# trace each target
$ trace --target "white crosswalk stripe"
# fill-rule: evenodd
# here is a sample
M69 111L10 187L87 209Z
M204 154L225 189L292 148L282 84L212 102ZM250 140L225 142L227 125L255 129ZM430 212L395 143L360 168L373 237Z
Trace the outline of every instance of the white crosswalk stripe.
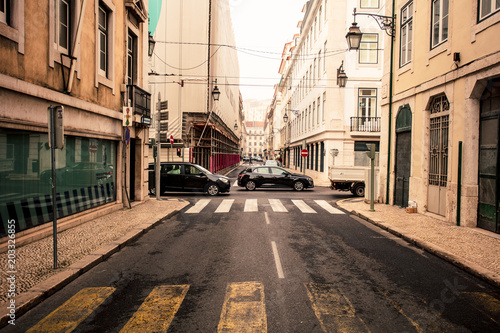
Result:
M188 210L185 212L189 214L192 213L197 213L201 212L202 209L206 207L211 200L212 199L204 199L200 200L192 207Z
M282 200L276 199L269 199L269 202L274 212L288 212L288 211L284 206L281 201Z
M274 213L288 213L290 208L287 209L285 206L288 200L278 199L268 199L269 205ZM217 200L213 201L219 205L213 213L226 213L230 212L236 199L223 199L219 204ZM325 200L310 200L315 204L325 210L330 214L338 215L346 213L334 207ZM193 214L200 213L213 199L201 199L185 212L188 214ZM317 213L317 211L313 208L304 200L291 200L294 205L303 213ZM243 210L245 212L259 212L259 206L258 199L246 199ZM266 205L261 202L261 205L266 206Z
M244 212L257 212L258 210L258 206L257 199L248 199L245 201Z
M226 213L230 211L231 207L234 202L234 199L224 199L218 207L215 212L216 213Z
M302 200L292 200L293 203L304 213L316 213L316 211L309 206Z
M345 214L342 211L332 206L324 200L314 200L317 204L323 208L331 214Z

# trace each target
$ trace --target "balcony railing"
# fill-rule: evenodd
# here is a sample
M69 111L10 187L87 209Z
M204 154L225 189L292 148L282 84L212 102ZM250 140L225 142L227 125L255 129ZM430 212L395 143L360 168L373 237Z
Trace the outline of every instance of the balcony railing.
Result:
M133 112L144 117L151 118L151 94L148 92L135 85L127 85L128 91L128 95L132 102Z
M351 117L351 123L350 127L351 132L380 132L381 128L381 117Z

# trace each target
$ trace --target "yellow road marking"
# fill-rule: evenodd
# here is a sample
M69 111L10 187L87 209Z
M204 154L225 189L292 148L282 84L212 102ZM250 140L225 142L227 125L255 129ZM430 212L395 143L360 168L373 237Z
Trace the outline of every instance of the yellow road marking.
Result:
M166 332L186 295L190 285L175 285L173 286L161 286L155 287L132 317L120 332Z
M361 319L357 316L354 308L347 297L341 293L338 289L328 284L306 283L305 286L314 311L324 332L347 332L351 333L358 332L369 332L369 330Z
M262 283L258 282L241 282L227 285L225 298L221 313L220 321L218 327L218 332L267 332L267 320L265 306L264 287Z
M500 323L500 301L492 296L485 293L475 292L462 292L462 295L466 296L473 303L475 308L490 318L494 322L498 324Z
M116 288L108 287L102 288L86 288L81 290L67 301L29 330L26 332L34 332L38 333L45 332L57 332L59 333L72 331L114 292Z
M400 305L391 299L389 297L387 293L378 288L377 289L393 306L401 315L407 319L416 330L418 332L422 332L420 325L411 318L408 316L406 314Z

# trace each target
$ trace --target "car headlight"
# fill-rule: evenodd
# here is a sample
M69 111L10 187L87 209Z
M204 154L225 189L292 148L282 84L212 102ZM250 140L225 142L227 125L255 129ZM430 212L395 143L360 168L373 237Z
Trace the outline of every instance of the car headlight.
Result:
M229 183L229 180L225 178L220 178L220 182L221 181L225 183Z

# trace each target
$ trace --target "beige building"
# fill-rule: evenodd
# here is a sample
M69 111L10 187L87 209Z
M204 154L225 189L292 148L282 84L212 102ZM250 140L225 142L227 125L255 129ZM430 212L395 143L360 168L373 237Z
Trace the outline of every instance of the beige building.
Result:
M384 1L357 1L353 0L339 1L312 0L306 2L303 10L305 18L297 24L300 30L293 40L284 46L279 73L283 76L276 90L276 99L269 116L272 120L273 128L269 130L274 134L274 144L278 143L284 154L283 161L286 166L298 170L305 170L306 174L316 177L322 181L328 182L330 169L342 169L365 168L370 165L366 155L367 144L374 143L378 153L381 120L380 97L382 95L383 53L382 47L385 35L375 22L370 22L367 16L359 17L358 22L363 22L368 30L362 41L362 50L358 52L346 52L346 45L345 33L353 18L353 8L361 6L360 10L370 13L380 12L384 7ZM348 76L345 85L337 79L341 72ZM302 148L309 150L307 158L300 157Z
M499 233L499 193L500 165L499 152L500 86L500 45L497 38L500 33L500 10L497 0L409 1L396 1L394 10L386 1L386 15L395 17L396 37L393 41L394 54L386 53L382 107L384 119L382 133L381 179L380 198L388 204L407 206L409 201L416 202L418 211L457 225L482 228ZM388 38L384 47L389 51L392 42ZM389 63L393 58L392 69Z
M239 88L239 67L236 49L227 46L235 45L228 0L199 1L195 0L171 0L161 2L161 11L157 27L154 32L153 37L156 42L154 53L150 60L149 89L152 93L154 105L160 99L168 102L168 108L162 111L159 129L161 142L167 143L161 153L161 160L166 162L173 154L167 150L170 146L169 137L174 139L173 149L181 148L182 154L181 159L199 164L212 171L216 172L239 161L240 149L240 142L242 134L242 106ZM155 138L158 124L154 114L152 130L150 134L151 138ZM221 93L217 102L213 97L216 88Z
M149 94L144 90L146 81L143 63L147 57L147 0L93 0L42 0L38 1L4 0L0 17L0 192L0 236L5 235L7 219L15 219L19 232L36 227L43 228L45 223L53 220L51 196L52 175L51 150L48 144L48 106L63 106L64 148L56 151L56 179L58 218L63 221L77 217L81 220L90 219L96 214L130 205L128 200L146 200L147 186L145 175L147 150L145 145L148 141ZM127 133L123 118L127 106L131 117Z

